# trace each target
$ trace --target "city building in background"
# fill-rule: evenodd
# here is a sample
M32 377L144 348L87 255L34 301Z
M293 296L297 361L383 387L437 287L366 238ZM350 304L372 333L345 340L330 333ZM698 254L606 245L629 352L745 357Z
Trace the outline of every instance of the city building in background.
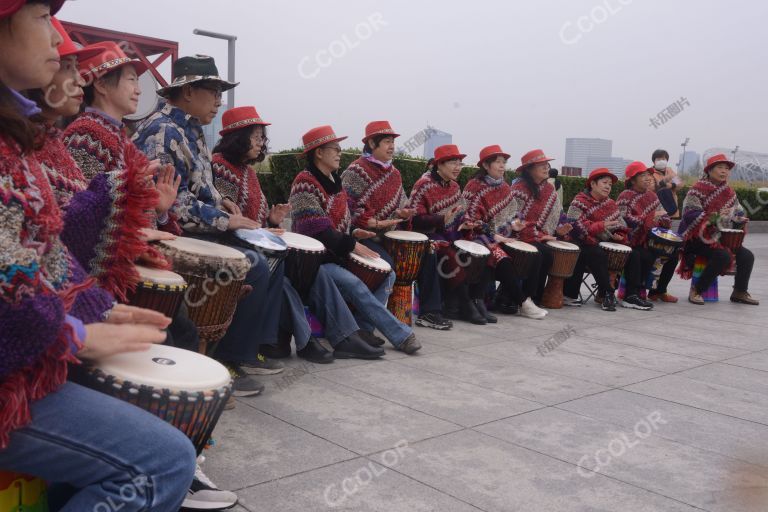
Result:
M433 158L435 148L447 144L452 144L452 135L435 128L430 127L430 135L426 140L424 144L424 158L427 159Z
M583 169L581 167L563 166L560 171L560 176L573 176L577 177L582 176Z
M685 154L681 153L676 166L676 170L680 175L687 174L695 174L699 172L703 169L701 162L701 155L695 151L685 151Z
M735 161L736 165L732 171L730 179L748 182L768 182L768 154L748 151L739 149L735 156ZM734 159L733 148L725 148L719 147L707 149L703 155L703 161L717 154L721 153L732 159Z
M619 157L612 156L612 141L607 139L593 138L567 138L564 167L582 168L582 175L586 175L592 170L596 168L604 167L609 169L619 177L623 177L626 166L632 161Z

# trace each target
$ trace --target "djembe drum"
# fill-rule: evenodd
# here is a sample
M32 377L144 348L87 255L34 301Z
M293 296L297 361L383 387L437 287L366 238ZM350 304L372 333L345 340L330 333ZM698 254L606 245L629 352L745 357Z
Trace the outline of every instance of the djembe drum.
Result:
M726 275L735 275L736 271L736 262L735 257L736 253L742 246L745 235L745 231L742 229L720 229L720 242L731 254L731 263L728 270L726 271Z
M391 267L387 261L380 257L372 258L368 258L351 253L347 262L346 269L355 275L368 287L371 292L375 292L387 278L392 271Z
M522 279L528 278L530 273L531 267L539 251L535 246L525 242L516 240L500 244L501 247L511 259L513 272L515 278Z
M209 344L217 343L224 335L232 320L240 295L241 288L251 264L248 258L238 250L222 245L191 238L181 237L172 240L160 241L157 248L171 261L173 270L182 275L188 284L185 299L191 320L198 328L200 339L200 353L206 353Z
M629 246L613 242L600 242L599 246L607 255L607 264L611 286L618 289L618 277L622 272L631 254L632 250Z
M231 393L231 377L228 370L221 364L209 357L186 350L164 345L152 345L148 351L118 354L98 361L89 366L74 367L71 377L75 382L137 406L173 425L189 437L199 455L205 447Z
M481 279L484 271L487 267L487 263L490 256L490 250L483 245L475 242L464 240L455 240L452 245L455 251L458 265L463 268L465 279L468 284L477 284Z
M158 311L170 318L175 317L183 300L184 294L187 289L187 284L182 276L170 271L145 267L140 265L135 265L141 279L134 292L129 292L127 303L134 306Z
M394 316L407 325L412 325L413 289L413 283L418 276L421 265L421 261L429 246L429 240L427 236L421 233L408 231L395 231L385 232L382 243L385 249L393 259L396 281L387 306Z
M648 285L650 289L655 289L658 284L658 280L661 274L662 268L669 259L676 258L679 251L683 243L683 239L676 233L669 229L658 227L652 228L648 236L647 246L657 257L654 263Z
M233 234L234 240L234 244L240 246L256 251L262 254L266 260L270 273L274 273L279 265L287 257L287 247L285 241L280 237L265 229L260 228L258 229L241 229L235 230Z
M580 252L580 248L576 245L568 242L560 241L548 241L547 246L552 250L553 256L552 264L548 272L549 277L542 295L542 306L549 309L560 309L563 305L563 287L565 279L572 277Z
M292 285L306 301L307 296L325 256L326 249L323 243L313 238L293 232L284 232L281 236L288 248L288 253L285 262L285 274L290 280Z

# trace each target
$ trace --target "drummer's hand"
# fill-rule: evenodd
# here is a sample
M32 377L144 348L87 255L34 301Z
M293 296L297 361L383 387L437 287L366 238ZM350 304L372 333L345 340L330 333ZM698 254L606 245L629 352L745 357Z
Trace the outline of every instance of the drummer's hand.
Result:
M396 215L401 218L399 219L407 220L411 219L415 213L415 208L401 208L396 210Z
M391 227L396 226L403 220L401 219L394 219L378 220L373 218L368 220L368 227L379 230L387 229Z
M625 240L625 238L624 234L620 233L615 233L611 235L611 237L614 241L621 242Z
M553 241L557 240L557 238L551 235L543 235L540 240L543 242L549 241Z
M168 262L163 256L151 251L147 251L139 255L137 259L136 258L136 263L153 268L165 268L168 266Z
M621 222L617 220L613 220L609 221L604 221L604 226L606 230L609 230L617 228L621 226Z
M172 240L176 239L176 235L168 232L153 229L149 228L141 228L139 231L139 236L142 241L149 242L165 240Z
M245 229L257 229L261 227L259 223L249 218L243 216L239 214L231 214L229 217L229 223L228 230Z
M561 236L563 236L569 233L573 228L572 224L568 223L560 225L556 229L556 233Z
M282 236L285 232L285 229L279 228L269 228L266 230L278 236Z
M269 219L272 224L276 225L280 225L291 210L290 204L275 204L271 209L269 215Z
M378 253L358 242L355 246L353 253L363 257L374 259L378 257Z
M458 228L458 230L473 230L478 227L482 226L482 222L478 221L464 221Z
M734 218L733 216L732 222L734 222L740 224L747 223L749 220L749 218L745 216L735 216Z
M667 213L665 210L657 210L654 215L654 219L658 219L668 214Z
M158 166L158 170L155 172L157 179L155 186L158 193L158 202L155 208L158 214L165 214L172 206L176 199L179 186L181 182L181 175L177 176L173 165L169 164L164 166Z
M97 323L85 325L86 335L82 348L77 353L78 359L89 359L96 360L108 357L119 353L145 351L149 349L152 344L161 343L166 340L166 333L157 327L145 324L120 324Z
M356 239L361 240L373 238L376 236L376 233L374 232L358 228L353 230L352 234Z
M153 310L122 304L116 304L109 312L105 322L111 324L142 324L151 326L162 329L166 328L171 323L171 319L159 312Z
M242 215L240 208L230 199L226 198L222 200L222 205L225 211L233 215Z

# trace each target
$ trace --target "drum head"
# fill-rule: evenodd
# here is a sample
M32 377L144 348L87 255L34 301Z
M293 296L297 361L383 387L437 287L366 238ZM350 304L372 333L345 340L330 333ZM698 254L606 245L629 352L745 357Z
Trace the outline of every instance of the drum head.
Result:
M505 245L510 248L523 252L533 253L537 253L538 249L534 246L528 243L520 241L515 240L510 242L505 242Z
M190 351L164 345L152 345L149 351L118 354L96 362L94 366L106 374L139 385L147 385L160 389L166 388L171 390L194 392L215 390L227 385L231 378L227 369L220 363L206 356Z
M555 249L566 251L580 251L580 248L576 245L568 242L555 240L556 241L546 241L547 245Z
M170 286L181 286L186 284L186 282L182 276L173 272L166 270L151 268L139 265L135 265L141 280L145 282L150 282Z
M655 227L651 229L652 235L661 239L667 241L671 243L682 243L682 238L678 234L671 230L666 228Z
M264 250L271 251L284 251L288 249L283 239L276 235L265 229L237 229L234 233L236 237Z
M428 241L428 237L424 234L412 231L403 231L395 230L393 231L389 231L384 234L385 237L391 239L400 241L415 242L424 242Z
M381 257L371 258L364 257L350 252L350 258L361 263L366 266L374 268L374 269L386 272L390 272L392 269L389 263Z
M475 256L480 257L490 255L489 249L481 244L475 242L464 240L456 240L454 243L457 248Z
M286 232L281 235L288 248L292 248L309 252L323 252L326 250L323 243L311 237L292 232Z
M612 242L600 242L599 245L602 248L616 252L624 252L629 253L632 249L628 246L623 244Z
M724 229L720 229L720 232L723 233L733 233L735 234L744 232L744 230L740 229L722 228Z
M159 242L159 244L181 251L201 256L221 257L227 259L247 259L245 255L239 251L224 245L187 237L179 237L173 240L164 240Z

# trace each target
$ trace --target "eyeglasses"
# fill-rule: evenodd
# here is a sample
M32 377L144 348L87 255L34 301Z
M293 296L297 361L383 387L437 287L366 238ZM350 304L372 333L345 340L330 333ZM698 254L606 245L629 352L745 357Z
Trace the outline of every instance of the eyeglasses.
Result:
M199 89L203 89L212 92L214 95L215 99L221 99L223 94L221 89L217 87L210 87L200 86Z
M339 154L342 152L342 148L339 146L324 146L320 148L323 149L332 150L338 154Z

